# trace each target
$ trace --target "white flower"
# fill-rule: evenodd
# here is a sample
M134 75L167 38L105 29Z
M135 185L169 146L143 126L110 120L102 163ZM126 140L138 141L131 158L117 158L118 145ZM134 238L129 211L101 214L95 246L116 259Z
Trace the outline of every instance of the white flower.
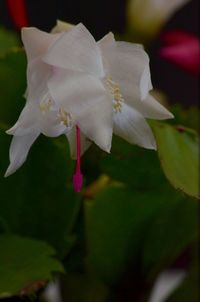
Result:
M158 33L161 27L173 14L190 0L142 0L144 1L138 0L129 0L127 8L128 19L130 27L136 32L143 38L147 37L147 39L152 37Z
M169 118L173 116L150 95L149 91L152 87L150 78L149 63L149 58L141 46L123 42L116 42L112 33L105 36L98 44L83 25L79 24L67 31L56 34L48 34L33 28L23 30L22 37L28 59L27 79L28 85L26 95L28 101L15 126L7 132L14 135L10 149L10 165L6 173L6 177L17 170L24 162L31 146L40 133L50 136L56 136L65 133L70 143L72 157L78 156L77 171L74 181L77 192L79 191L82 181L80 170L80 152L84 152L89 146L91 141L95 142L99 147L108 152L110 151L113 132L131 142L150 149L156 149L156 144L151 130L144 117L162 119Z
M48 81L49 90L54 99L75 116L84 134L92 140L99 139L96 142L103 150L110 151L110 144L106 149L104 145L105 135L111 116L113 120L113 129L114 133L122 137L131 143L137 144L145 148L156 149L155 139L150 128L145 120L145 117L150 118L162 119L171 118L172 114L156 101L149 93L152 87L149 68L149 59L142 46L124 42L116 42L112 33L108 34L97 44L86 28L81 24L64 33L48 51L44 58L45 62L61 69L51 77ZM89 115L93 115L99 128L94 130L88 122ZM108 110L105 112L106 105Z

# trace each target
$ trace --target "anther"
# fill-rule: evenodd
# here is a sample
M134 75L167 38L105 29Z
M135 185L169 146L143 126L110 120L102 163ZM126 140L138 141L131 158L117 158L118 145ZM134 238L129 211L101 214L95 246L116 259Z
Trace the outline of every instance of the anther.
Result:
M45 113L50 110L50 109L52 105L52 101L50 99L46 102L47 101L41 101L39 105L40 111L43 113Z
M61 108L60 107L58 115L60 119L61 122L67 127L73 126L72 125L72 119L70 113L69 113L65 111Z
M121 93L119 85L113 81L111 77L109 77L108 76L107 81L108 88L110 92L113 97L114 104L113 107L115 112L121 112L122 106L122 104L124 101L123 97Z

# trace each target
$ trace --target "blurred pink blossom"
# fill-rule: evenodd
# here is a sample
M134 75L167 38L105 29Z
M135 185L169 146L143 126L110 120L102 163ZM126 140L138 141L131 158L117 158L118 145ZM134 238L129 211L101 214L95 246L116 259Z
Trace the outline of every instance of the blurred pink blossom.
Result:
M175 64L181 68L195 75L200 76L200 38L190 33L185 32L180 30L175 30L167 32L162 35L161 39L164 45L160 50L160 56L165 59Z

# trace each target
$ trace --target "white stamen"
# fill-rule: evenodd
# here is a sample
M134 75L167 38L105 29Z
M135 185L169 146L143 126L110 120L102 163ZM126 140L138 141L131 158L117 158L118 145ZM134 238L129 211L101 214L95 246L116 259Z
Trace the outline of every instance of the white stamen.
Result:
M39 105L40 111L44 114L49 111L52 105L52 102L49 98L48 101L41 101Z
M72 125L72 119L71 114L65 111L64 109L60 108L59 111L58 116L61 122L67 127L71 127Z

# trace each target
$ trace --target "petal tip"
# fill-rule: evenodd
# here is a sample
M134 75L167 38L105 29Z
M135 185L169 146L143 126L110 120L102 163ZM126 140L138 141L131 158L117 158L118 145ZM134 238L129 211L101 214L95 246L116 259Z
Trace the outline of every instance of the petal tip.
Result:
M155 151L157 151L157 144L152 145L152 148L151 149Z
M165 108L163 109L165 109L164 113L163 111L160 119L172 119L176 117L169 111Z
M170 112L168 112L168 119L172 119L175 118L174 114L173 114Z
M14 173L14 172L11 168L11 166L9 166L4 175L4 178L6 178L10 176L10 175Z
M154 136L154 134L151 142L151 149L156 151L157 149L157 145L156 140Z
M109 155L111 152L111 142L108 146L107 144L104 149L106 153L107 152Z
M13 129L11 128L5 131L5 133L9 135L13 135Z

